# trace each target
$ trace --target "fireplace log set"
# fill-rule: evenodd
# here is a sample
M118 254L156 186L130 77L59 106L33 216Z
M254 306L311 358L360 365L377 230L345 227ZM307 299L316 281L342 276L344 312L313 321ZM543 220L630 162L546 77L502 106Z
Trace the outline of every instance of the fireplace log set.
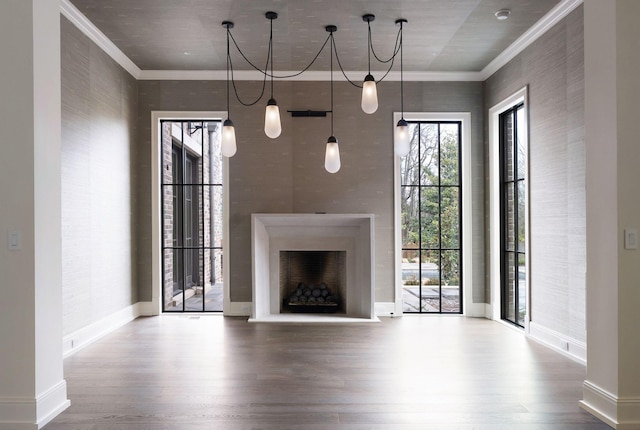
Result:
M322 282L316 285L299 282L296 288L289 297L284 299L285 307L294 312L334 312L338 310L339 304L339 298L334 294L326 283Z

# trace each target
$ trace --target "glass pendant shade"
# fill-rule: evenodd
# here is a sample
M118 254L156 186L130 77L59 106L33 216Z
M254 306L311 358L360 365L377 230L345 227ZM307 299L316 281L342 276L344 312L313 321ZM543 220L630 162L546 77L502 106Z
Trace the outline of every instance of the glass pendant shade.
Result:
M363 111L369 115L377 111L378 105L377 90L376 83L372 75L368 74L365 78L363 83L362 96L361 106Z
M339 171L341 166L339 150L338 141L334 136L330 136L327 142L325 156L325 168L327 172L331 173L335 173Z
M407 155L410 150L409 134L409 130L408 123L404 119L400 119L397 124L394 135L394 146L395 152L398 156L403 157Z
M268 101L265 112L265 122L264 129L265 133L268 137L273 139L278 137L281 133L281 124L279 110L276 100L272 98Z
M226 119L223 124L221 144L222 155L226 157L231 157L235 154L237 149L236 144L236 139L234 126L232 120Z

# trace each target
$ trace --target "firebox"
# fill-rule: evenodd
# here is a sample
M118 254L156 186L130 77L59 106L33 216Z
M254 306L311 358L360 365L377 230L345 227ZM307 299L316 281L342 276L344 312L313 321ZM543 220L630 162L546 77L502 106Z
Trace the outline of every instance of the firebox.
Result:
M281 312L312 313L344 313L344 303L346 283L346 251L280 251L280 286Z

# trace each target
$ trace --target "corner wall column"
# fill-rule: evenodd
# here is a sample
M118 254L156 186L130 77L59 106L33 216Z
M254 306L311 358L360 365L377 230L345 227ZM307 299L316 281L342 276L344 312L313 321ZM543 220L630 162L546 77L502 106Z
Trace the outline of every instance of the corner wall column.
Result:
M0 87L0 138L2 142L0 160L0 278L2 297L0 309L0 429L39 429L69 406L63 373L62 344L61 227L61 155L60 2L47 0L7 0L0 15L0 55L2 59Z
M587 375L583 388L582 407L617 429L640 429L640 373L637 368L640 355L640 337L637 332L640 325L640 285L640 249L625 249L624 236L626 229L640 230L640 200L637 195L640 182L640 145L638 137L640 86L638 75L640 68L640 3L635 0L584 0L585 56L585 102L587 265Z

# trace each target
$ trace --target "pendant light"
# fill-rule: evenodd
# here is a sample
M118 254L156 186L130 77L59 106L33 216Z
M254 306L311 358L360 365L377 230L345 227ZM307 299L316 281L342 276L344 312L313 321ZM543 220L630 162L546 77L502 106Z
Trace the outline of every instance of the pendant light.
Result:
M403 157L409 153L410 149L409 129L407 121L404 118L404 109L403 86L403 24L408 21L405 19L399 19L394 22L400 25L400 64L401 104L401 118L397 123L394 135L394 148L395 152L398 156Z
M281 134L281 125L279 109L276 101L273 97L273 78L274 80L273 71L273 20L278 18L278 14L275 12L266 12L265 17L270 20L270 31L269 48L271 67L271 95L265 110L265 119L264 130L266 135L270 138L275 139Z
M335 173L339 171L341 166L338 142L333 131L334 118L333 88L333 51L334 47L333 32L337 31L337 27L333 25L326 26L326 31L330 32L330 39L331 44L330 49L330 79L331 119L331 134L327 141L325 156L325 170L330 173Z
M222 155L226 157L231 157L235 154L237 149L235 131L234 125L230 118L229 111L230 113L229 90L229 75L230 63L229 65L230 58L229 53L230 49L229 38L229 30L234 26L233 22L225 21L221 24L227 29L227 78L226 82L227 98L227 118L223 123L221 143L221 147Z
M261 101L266 92L267 78L270 77L270 97L266 105L264 127L265 134L270 138L275 139L281 135L282 127L279 108L274 96L274 59L273 21L278 18L278 12L265 12L265 17L270 20L270 31L266 61L263 67L253 63L241 49L231 31L235 23L223 20L222 24L227 32L227 74L226 79L227 101L227 117L222 126L222 154L227 157L233 156L237 151L235 129L230 117L230 91L234 90L235 100L238 106L252 107ZM331 111L322 111L323 116L331 112L331 134L326 143L325 160L325 169L332 174L338 172L341 168L338 140L334 134L334 118L333 114L334 104L333 59L334 55L341 72L351 85L362 88L361 107L365 113L372 114L378 110L377 83L371 73L371 56L381 63L389 64L380 81L384 80L392 68L395 60L400 53L400 87L402 115L394 131L394 146L396 154L402 157L410 152L410 139L408 123L404 118L403 39L403 25L408 20L401 18L394 22L399 26L392 56L387 59L380 59L374 49L371 26L376 16L372 14L364 14L361 19L367 23L367 48L368 72L362 84L350 80L342 67L336 44L334 34L337 30L336 25L329 25L324 28L329 34L324 42L310 62L300 70L284 75L277 75L278 78L294 79L310 69L330 42L330 56ZM230 43L234 44L242 58L254 69L260 72L263 77L260 91L255 98L244 99L239 95L234 76L234 67L230 53ZM312 116L310 110L303 116ZM294 117L296 111L290 111Z
M325 156L325 168L327 172L331 173L335 173L339 171L341 166L338 141L332 134L327 141Z
M378 107L377 88L375 80L371 73L371 33L370 22L376 19L374 14L365 14L361 18L368 23L368 74L365 76L362 89L362 93L361 106L363 111L368 114L375 113Z

